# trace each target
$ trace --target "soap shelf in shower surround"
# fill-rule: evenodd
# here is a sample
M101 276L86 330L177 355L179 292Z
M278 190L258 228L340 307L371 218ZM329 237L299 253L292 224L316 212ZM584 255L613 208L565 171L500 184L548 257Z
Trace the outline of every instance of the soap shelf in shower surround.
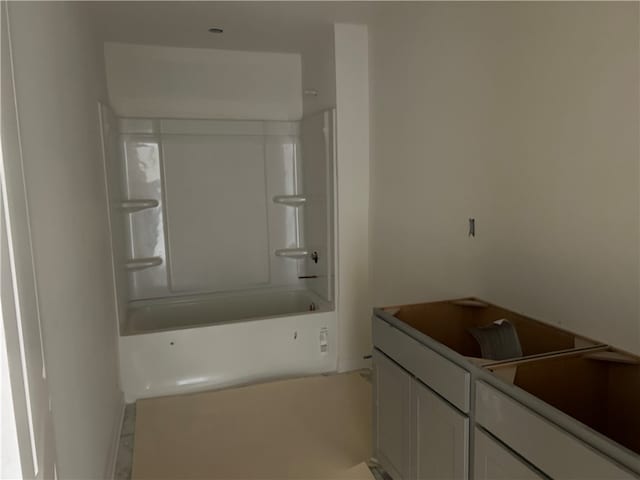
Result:
M298 207L304 205L308 199L304 196L300 195L278 195L273 197L274 203L279 204L295 207Z
M163 262L162 258L158 257L144 257L146 258L131 259L126 262L125 266L128 271L135 271L144 269L158 266L162 264Z
M159 206L159 201L152 199L129 199L123 200L120 204L120 208L125 211L129 213L140 211L146 209L154 208Z
M306 249L300 248L289 248L287 249L281 249L275 250L275 255L279 257L298 259L308 257L310 252Z

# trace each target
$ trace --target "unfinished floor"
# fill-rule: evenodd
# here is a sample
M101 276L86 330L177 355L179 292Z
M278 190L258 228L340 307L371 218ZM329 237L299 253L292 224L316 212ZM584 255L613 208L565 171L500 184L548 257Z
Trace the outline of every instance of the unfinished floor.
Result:
M133 449L133 479L166 479L205 478L210 479L373 478L364 464L371 458L371 386L366 376L356 373L311 377L273 382L219 391L138 401L135 418L135 445ZM127 467L121 463L119 478L126 478Z

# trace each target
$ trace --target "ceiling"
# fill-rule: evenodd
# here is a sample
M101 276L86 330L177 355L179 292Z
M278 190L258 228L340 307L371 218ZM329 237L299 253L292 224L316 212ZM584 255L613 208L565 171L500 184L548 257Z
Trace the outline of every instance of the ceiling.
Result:
M368 2L332 2L304 1L300 2L240 1L136 1L104 2L86 3L97 33L104 41L184 47L283 52L301 52L307 46L332 37L332 23L337 22L370 23L375 9L382 3ZM213 34L208 32L208 27L223 27L224 34Z

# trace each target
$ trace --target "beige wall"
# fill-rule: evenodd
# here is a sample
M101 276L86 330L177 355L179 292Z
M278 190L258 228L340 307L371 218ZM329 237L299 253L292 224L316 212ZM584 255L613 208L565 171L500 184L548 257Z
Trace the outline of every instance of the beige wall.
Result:
M640 63L638 3L443 4L399 5L381 13L371 31L372 65L372 252L374 304L393 304L472 294L640 353L639 288L639 105ZM467 218L476 217L477 238L467 238Z
M44 350L52 405L59 478L103 479L109 470L110 454L122 411L122 395L118 387L116 325L104 181L100 146L97 101L106 97L101 45L94 42L79 3L17 3L10 4L10 24L15 72L17 104L31 226L40 311L44 334Z

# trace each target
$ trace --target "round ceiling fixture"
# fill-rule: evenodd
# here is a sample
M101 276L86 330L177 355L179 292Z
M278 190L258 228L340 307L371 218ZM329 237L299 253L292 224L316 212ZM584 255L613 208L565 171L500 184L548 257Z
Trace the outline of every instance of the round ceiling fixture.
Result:
M220 34L224 32L223 28L217 27L212 27L207 30L211 33L217 34Z

